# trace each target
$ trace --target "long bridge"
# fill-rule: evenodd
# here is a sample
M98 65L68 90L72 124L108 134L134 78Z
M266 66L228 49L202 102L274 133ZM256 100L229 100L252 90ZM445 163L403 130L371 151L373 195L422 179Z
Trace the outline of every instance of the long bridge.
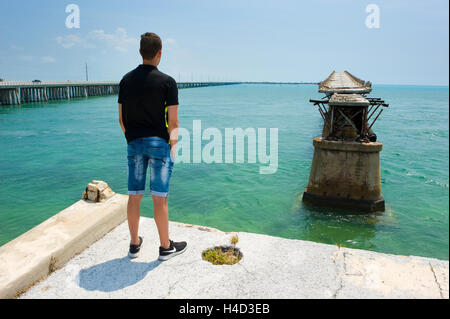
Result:
M57 100L95 96L118 94L119 88L119 82L73 82L69 81L65 82L16 82L2 81L0 84L0 105L19 105L24 103L41 102L47 102L53 100ZM242 82L179 82L178 88L187 88L228 85L239 84Z

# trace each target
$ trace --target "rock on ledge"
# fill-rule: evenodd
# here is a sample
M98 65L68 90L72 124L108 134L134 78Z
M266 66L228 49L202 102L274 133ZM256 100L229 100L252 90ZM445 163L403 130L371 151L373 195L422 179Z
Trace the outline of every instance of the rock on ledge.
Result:
M89 200L95 202L104 202L115 194L106 182L93 180L92 182L88 184L85 190L82 194L82 199Z

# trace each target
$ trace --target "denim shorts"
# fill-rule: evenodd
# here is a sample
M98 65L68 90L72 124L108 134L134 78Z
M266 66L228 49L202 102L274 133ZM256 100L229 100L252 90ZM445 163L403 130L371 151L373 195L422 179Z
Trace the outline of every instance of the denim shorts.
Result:
M157 137L146 137L133 140L128 145L128 195L139 195L145 193L146 174L148 166L150 166L150 193L155 196L162 197L167 197L169 190L169 181L172 173L174 162L171 153L169 144L163 138Z

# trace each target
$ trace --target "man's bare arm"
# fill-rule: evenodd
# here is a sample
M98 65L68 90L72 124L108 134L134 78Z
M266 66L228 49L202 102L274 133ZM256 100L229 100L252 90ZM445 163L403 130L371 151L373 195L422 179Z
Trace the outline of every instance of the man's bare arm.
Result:
M122 104L118 104L119 108L119 122L122 130L125 135L125 129L122 118Z
M170 105L172 106L168 106L168 122L170 138L170 142L172 157L175 158L176 154L176 145L178 141L178 130L179 126L178 119L178 105Z

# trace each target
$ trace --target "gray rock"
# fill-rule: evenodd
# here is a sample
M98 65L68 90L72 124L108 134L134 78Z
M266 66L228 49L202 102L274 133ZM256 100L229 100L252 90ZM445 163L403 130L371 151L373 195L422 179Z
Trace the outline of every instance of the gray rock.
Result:
M93 180L92 182L88 184L85 190L82 194L82 199L89 200L95 202L103 202L114 195L115 194L106 182L102 181L97 181Z

